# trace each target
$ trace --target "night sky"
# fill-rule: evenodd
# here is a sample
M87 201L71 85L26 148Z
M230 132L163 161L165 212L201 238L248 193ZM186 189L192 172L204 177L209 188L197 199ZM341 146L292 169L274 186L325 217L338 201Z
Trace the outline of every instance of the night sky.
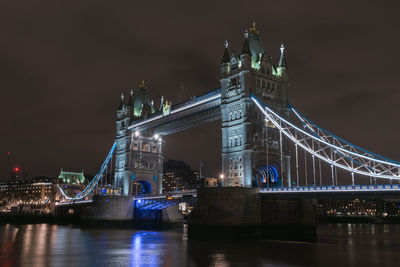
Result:
M219 67L225 39L231 43L230 50L241 51L244 31L255 21L260 32L266 53L278 61L280 44L285 43L291 84L289 101L301 112L324 128L357 145L396 160L400 160L399 138L400 132L399 114L400 110L400 26L399 7L395 1L329 1L247 1L238 4L231 1L122 1L79 0L60 1L4 0L0 3L0 105L1 126L0 153L0 178L8 177L7 151L11 151L14 163L23 164L29 176L57 176L61 168L78 171L83 168L87 174L95 174L115 139L115 120L121 92L127 93L132 88L136 89L141 80L146 80L151 95L158 107L160 94L176 103L192 96L201 94L219 87ZM166 137L166 157L185 161L197 170L199 159L204 161L207 175L216 175L220 169L220 150L221 136L219 122Z

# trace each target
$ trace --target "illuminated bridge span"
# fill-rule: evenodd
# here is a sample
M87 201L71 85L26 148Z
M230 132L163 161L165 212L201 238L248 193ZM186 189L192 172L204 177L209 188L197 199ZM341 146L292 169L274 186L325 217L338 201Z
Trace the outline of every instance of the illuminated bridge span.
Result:
M151 115L148 119L136 120L127 128L140 132L150 129L160 135L164 136L178 132L200 125L211 122L221 120L221 112L220 108L221 102L221 90L217 89L210 92L199 96L195 96L188 100L171 107L167 114L160 112Z
M352 178L352 185L355 185L354 174L358 174L375 178L395 180L400 180L400 163L368 151L352 144L336 136L320 127L303 116L290 105L288 106L303 127L299 127L280 116L269 107L260 101L252 94L252 99L265 116L266 123L270 123L279 130L280 134L285 136L295 145L296 165L296 179L299 180L299 174L298 149L299 147L311 155L312 161L312 168L313 184L317 185L315 162L316 158L328 164L331 170L332 185L335 185L335 175L334 168L338 167L350 173Z
M179 204L183 202L187 202L191 203L195 202L195 198L197 197L196 193L196 189L192 192L175 192L175 194L166 196L152 197L139 197L135 199L135 208L139 209L140 210L161 210L166 208L172 206Z

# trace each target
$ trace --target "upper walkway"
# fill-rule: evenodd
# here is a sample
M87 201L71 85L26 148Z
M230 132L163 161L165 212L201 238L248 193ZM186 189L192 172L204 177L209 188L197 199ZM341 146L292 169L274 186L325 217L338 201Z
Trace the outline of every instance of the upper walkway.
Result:
M161 111L153 114L148 118L140 120L135 120L127 129L138 131L153 129L155 133L162 135L167 135L182 131L190 128L210 122L220 120L221 118L221 112L220 108L221 102L221 89L217 89L210 92L199 96L195 96L188 100L173 106L172 107L169 115L164 115Z

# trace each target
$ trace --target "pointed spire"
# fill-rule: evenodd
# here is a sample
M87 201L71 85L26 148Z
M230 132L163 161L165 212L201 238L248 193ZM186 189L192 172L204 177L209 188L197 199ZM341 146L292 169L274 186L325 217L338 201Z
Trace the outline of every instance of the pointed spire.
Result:
M221 64L225 63L229 63L230 62L230 58L228 50L228 45L229 47L228 41L226 40L224 45L225 47L223 56L221 62Z
M162 111L162 109L164 102L164 98L162 95L160 98L160 102L159 111Z
M130 92L130 96L128 98L127 106L132 107L133 107L133 91L131 88Z
M120 106L119 104L118 110L122 110L125 104L124 101L124 97L123 93L121 93L121 97Z
M247 36L244 41L243 46L243 48L241 54L246 54L251 55L251 49L250 51L249 41L247 37L248 37L248 33ZM246 37L246 34L245 35Z
M284 51L285 47L283 45L282 43L280 48L281 54L279 62L278 67L285 68L287 68L287 65L286 60L284 55Z

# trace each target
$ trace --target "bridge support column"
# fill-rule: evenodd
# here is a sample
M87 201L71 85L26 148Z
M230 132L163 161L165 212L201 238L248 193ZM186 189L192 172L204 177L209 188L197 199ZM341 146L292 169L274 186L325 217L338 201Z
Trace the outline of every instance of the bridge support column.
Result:
M261 237L269 239L282 240L290 240L313 241L316 237L316 229L314 213L310 200L298 199L270 199L260 195L258 188L222 187L218 188L207 188L199 189L197 193L197 205L188 217L188 232L189 238L196 239L216 239L257 238Z

